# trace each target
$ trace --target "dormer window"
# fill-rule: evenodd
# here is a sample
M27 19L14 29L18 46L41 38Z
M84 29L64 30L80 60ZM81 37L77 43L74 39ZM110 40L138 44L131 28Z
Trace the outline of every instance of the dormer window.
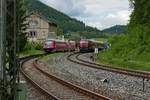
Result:
M36 20L30 20L29 22L29 26L32 28L39 26L38 25L38 21Z

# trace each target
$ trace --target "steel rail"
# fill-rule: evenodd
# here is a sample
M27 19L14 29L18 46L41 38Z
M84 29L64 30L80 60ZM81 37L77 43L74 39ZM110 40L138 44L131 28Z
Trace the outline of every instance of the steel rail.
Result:
M61 100L59 98L50 93L45 89L42 87L37 83L24 71L22 67L25 62L29 60L40 56L44 54L39 54L41 55L35 55L26 57L20 58L21 62L20 61L21 65L20 70L22 74L23 74L27 81L28 81L35 87L40 91L38 92L40 92L49 97L49 99L54 100Z
M37 60L36 59L33 63L34 66L40 71L47 76L60 83L63 84L63 85L68 87L80 93L92 98L95 100L112 100L112 99L107 97L94 92L79 86L67 81L62 79L47 72L46 72L40 68L41 67L37 64Z
M87 61L80 58L79 56L83 54L77 53L72 53L74 54L69 54L71 55L67 56L67 60L71 61L71 62L86 66L92 68L100 69L108 71L117 73L121 74L128 75L136 77L144 78L145 79L149 79L150 77L150 73L148 72L140 71L136 71L122 68L114 67L109 65L105 65L92 62ZM73 56L75 56L75 60L70 58Z

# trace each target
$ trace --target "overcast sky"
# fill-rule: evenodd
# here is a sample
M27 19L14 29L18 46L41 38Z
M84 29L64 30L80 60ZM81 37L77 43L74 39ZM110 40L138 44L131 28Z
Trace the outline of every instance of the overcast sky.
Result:
M46 4L68 15L73 18L75 18L79 20L84 22L85 24L91 26L99 28L97 29L102 29L107 28L114 25L124 25L128 23L129 17L131 13L131 9L129 9L129 4L128 0L39 0Z

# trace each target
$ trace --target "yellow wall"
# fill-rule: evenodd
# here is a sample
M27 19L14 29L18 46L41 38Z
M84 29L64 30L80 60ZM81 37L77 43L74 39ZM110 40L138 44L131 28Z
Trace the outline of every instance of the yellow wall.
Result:
M45 40L47 37L49 33L50 28L49 23L50 22L48 22L37 14L34 14L30 15L27 19L28 24L29 24L27 29L26 32L29 33L31 31L36 31L37 32L37 36L36 37L32 37L34 41L39 40ZM33 21L33 23L37 22L37 24L31 24ZM30 41L31 39L32 41L31 37L28 37Z

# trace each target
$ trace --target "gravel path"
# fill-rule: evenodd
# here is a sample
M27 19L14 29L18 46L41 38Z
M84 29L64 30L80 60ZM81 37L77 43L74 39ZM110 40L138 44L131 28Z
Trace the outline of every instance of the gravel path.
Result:
M66 56L69 54L64 54L57 57L50 58L49 60L44 62L44 63L49 66L45 66L46 69L50 71L49 72L57 75L60 77L78 85L80 85L96 92L103 94L112 98L115 100L150 100L150 81L146 81L145 83L146 85L145 89L146 88L145 92L142 91L142 79L128 76L124 75L117 74L110 72L98 69L95 69L83 66L69 62L66 58ZM86 54L82 56L85 59L90 60L90 55L88 54Z

